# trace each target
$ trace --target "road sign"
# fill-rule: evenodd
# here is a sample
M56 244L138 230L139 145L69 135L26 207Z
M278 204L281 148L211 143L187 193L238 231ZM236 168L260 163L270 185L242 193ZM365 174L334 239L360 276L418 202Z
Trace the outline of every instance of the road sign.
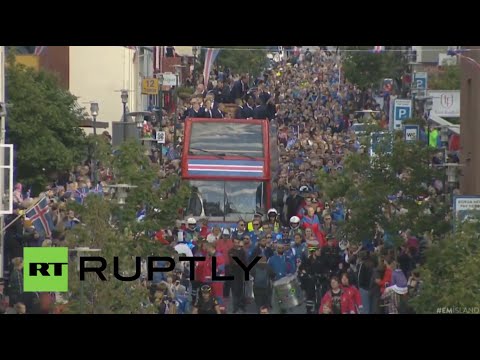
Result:
M142 82L142 94L147 95L157 95L159 90L158 79L154 78L144 78Z
M166 135L164 131L160 131L162 132L156 132L156 137L158 145L159 144L165 144L165 141Z
M401 129L403 124L403 121L407 119L411 118L412 112L412 101L410 100L400 99L396 99L394 103L394 129L397 130Z
M462 195L460 196L455 196L453 201L454 215L454 227L457 223L461 223L469 221L478 221L478 215L480 212L480 196L474 195Z
M163 78L162 85L167 86L176 86L177 82L177 78L176 74L170 73L163 73Z
M405 141L409 142L418 141L419 139L419 125L405 125L404 128L404 137Z
M428 82L428 76L427 72L416 72L414 73L414 77L413 88L414 88L418 90L426 90L428 85L427 80Z

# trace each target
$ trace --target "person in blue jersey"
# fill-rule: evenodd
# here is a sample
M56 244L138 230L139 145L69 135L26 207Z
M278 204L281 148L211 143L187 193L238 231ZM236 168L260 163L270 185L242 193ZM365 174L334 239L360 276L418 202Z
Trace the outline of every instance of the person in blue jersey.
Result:
M303 235L300 233L296 233L294 236L294 242L291 248L295 256L296 262L298 264L303 261L306 256L308 255L306 243L305 243Z
M285 256L285 246L283 240L278 240L276 247L276 253L267 261L270 265L275 273L275 280L278 280L286 276L294 274L295 270L295 264L293 258Z
M261 225L262 225L260 220L254 220L252 223L253 227L253 231L250 231L249 236L250 234L251 241L254 246L257 243L258 239L264 236L264 234L262 230L261 229Z
M272 248L267 246L267 237L265 236L260 239L257 243L257 244L253 250L251 256L249 257L249 261L250 261L256 257L259 256L265 257L267 260L274 255Z
M244 235L248 233L247 228L246 230L247 225L245 221L244 220L240 220L237 224L237 228L232 234L232 238L233 240L237 239L238 240L242 240Z

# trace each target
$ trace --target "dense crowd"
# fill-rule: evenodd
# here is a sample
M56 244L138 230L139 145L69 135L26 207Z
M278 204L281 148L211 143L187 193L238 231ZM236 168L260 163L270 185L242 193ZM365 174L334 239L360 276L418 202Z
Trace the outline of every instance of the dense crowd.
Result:
M378 110L372 117L382 126L387 126L388 116L377 103L371 90L363 91L345 81L340 65L340 56L324 49L314 52L307 49L292 51L259 78L253 79L248 75L238 76L216 69L207 87L198 85L188 107L180 112L177 130L173 118L166 118L161 127L167 134L165 147L147 150L153 163L160 163L159 151L163 151L160 179L173 172L179 172L182 140L182 120L186 117L222 118L226 116L225 103L237 103L235 118L268 119L278 127L278 143L281 166L274 182L273 206L266 215L256 214L253 218L239 221L235 230L208 227L206 222L190 218L171 229L163 229L165 244L174 247L178 254L204 256L208 259L195 268L195 281L189 282L189 263L182 263L171 273L161 273L149 284L151 304L157 313L234 313L247 311L248 303L255 303L258 313L289 312L299 303L304 303L307 313L357 314L400 313L412 312L405 301L420 291L421 279L418 269L430 240L427 234L411 234L408 228L401 232L405 243L397 249L390 246L383 230L377 225L375 237L357 246L338 238L337 225L350 219L350 211L344 206L344 199L327 200L316 182L316 174L319 170L331 175L342 171L345 155L365 151L351 128L356 120L356 111L365 109ZM48 199L55 230L48 234L38 234L24 214L33 201L19 183L15 191L15 213L7 223L17 218L6 234L6 258L10 272L7 290L11 312L47 312L53 300L49 294L35 294L40 301L25 296L22 289L22 252L24 246L61 246L65 244L65 232L81 223L72 210L67 211L66 200L82 201L88 192L104 193L102 189L113 179L108 169L100 169L100 183L91 184L88 165L73 171L63 185L48 188L44 194ZM212 282L211 256L217 259L217 274L235 276L231 282ZM243 279L244 272L234 257L247 264L260 256L248 282ZM153 130L147 124L143 130L147 134ZM280 291L289 288L289 295ZM176 143L172 137L176 131Z

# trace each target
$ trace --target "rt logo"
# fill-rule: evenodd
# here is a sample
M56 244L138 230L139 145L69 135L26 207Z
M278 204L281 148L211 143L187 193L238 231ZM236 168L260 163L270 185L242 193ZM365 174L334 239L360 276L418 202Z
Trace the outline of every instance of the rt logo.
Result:
M54 248L42 248L28 247L24 249L24 292L68 292L68 248L64 247Z

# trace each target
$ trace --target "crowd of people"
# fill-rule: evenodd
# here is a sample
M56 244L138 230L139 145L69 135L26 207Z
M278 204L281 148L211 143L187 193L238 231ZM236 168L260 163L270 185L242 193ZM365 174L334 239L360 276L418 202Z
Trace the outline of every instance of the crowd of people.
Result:
M251 221L240 220L235 231L215 227L209 228L206 223L191 218L171 229L164 229L166 243L182 255L205 256L207 260L195 267L195 281L189 281L189 263L181 263L173 272L160 274L149 284L150 296L148 300L158 314L182 313L211 314L246 312L251 303L256 305L256 311L261 314L291 312L294 301L304 300L305 312L311 314L391 314L412 312L406 300L416 295L422 286L418 265L422 263L429 241L428 236L420 237L406 229L402 233L405 243L397 250L385 244L384 231L377 225L375 238L356 246L337 236L337 225L352 216L343 199L327 200L316 182L316 174L319 170L331 175L342 171L346 154L365 151L351 127L355 120L355 112L364 109L379 110L373 117L383 126L388 125L388 116L377 103L371 90L361 91L353 84L346 82L340 66L341 56L325 49L291 52L258 79L252 80L249 75L237 76L216 71L207 87L198 85L188 107L181 113L176 142L173 138L175 122L169 119L162 124L168 136L163 150L162 177L180 170L182 136L181 120L187 117L226 118L225 103L237 103L235 118L267 119L278 126L278 143L281 167L274 182L273 207L266 216L257 213ZM48 312L48 295L43 302L22 298L22 252L24 246L63 246L66 232L80 222L73 211L67 211L66 200L71 199L81 202L88 192L100 193L112 178L107 169L101 169L101 184L93 186L89 178L88 167L82 166L72 173L67 187L59 186L46 189L45 195L48 199L56 230L46 237L39 235L21 212L29 208L29 197L19 183L15 191L15 223L6 231L6 262L11 265L7 290L11 312ZM212 281L211 257L216 257L217 275L234 275L234 280L225 282ZM250 273L250 280L245 281L243 269L233 258L241 259L245 265L260 258ZM159 162L159 152L155 149L149 153L153 162ZM287 299L279 291L286 286L293 289ZM1 281L0 294L4 293Z

